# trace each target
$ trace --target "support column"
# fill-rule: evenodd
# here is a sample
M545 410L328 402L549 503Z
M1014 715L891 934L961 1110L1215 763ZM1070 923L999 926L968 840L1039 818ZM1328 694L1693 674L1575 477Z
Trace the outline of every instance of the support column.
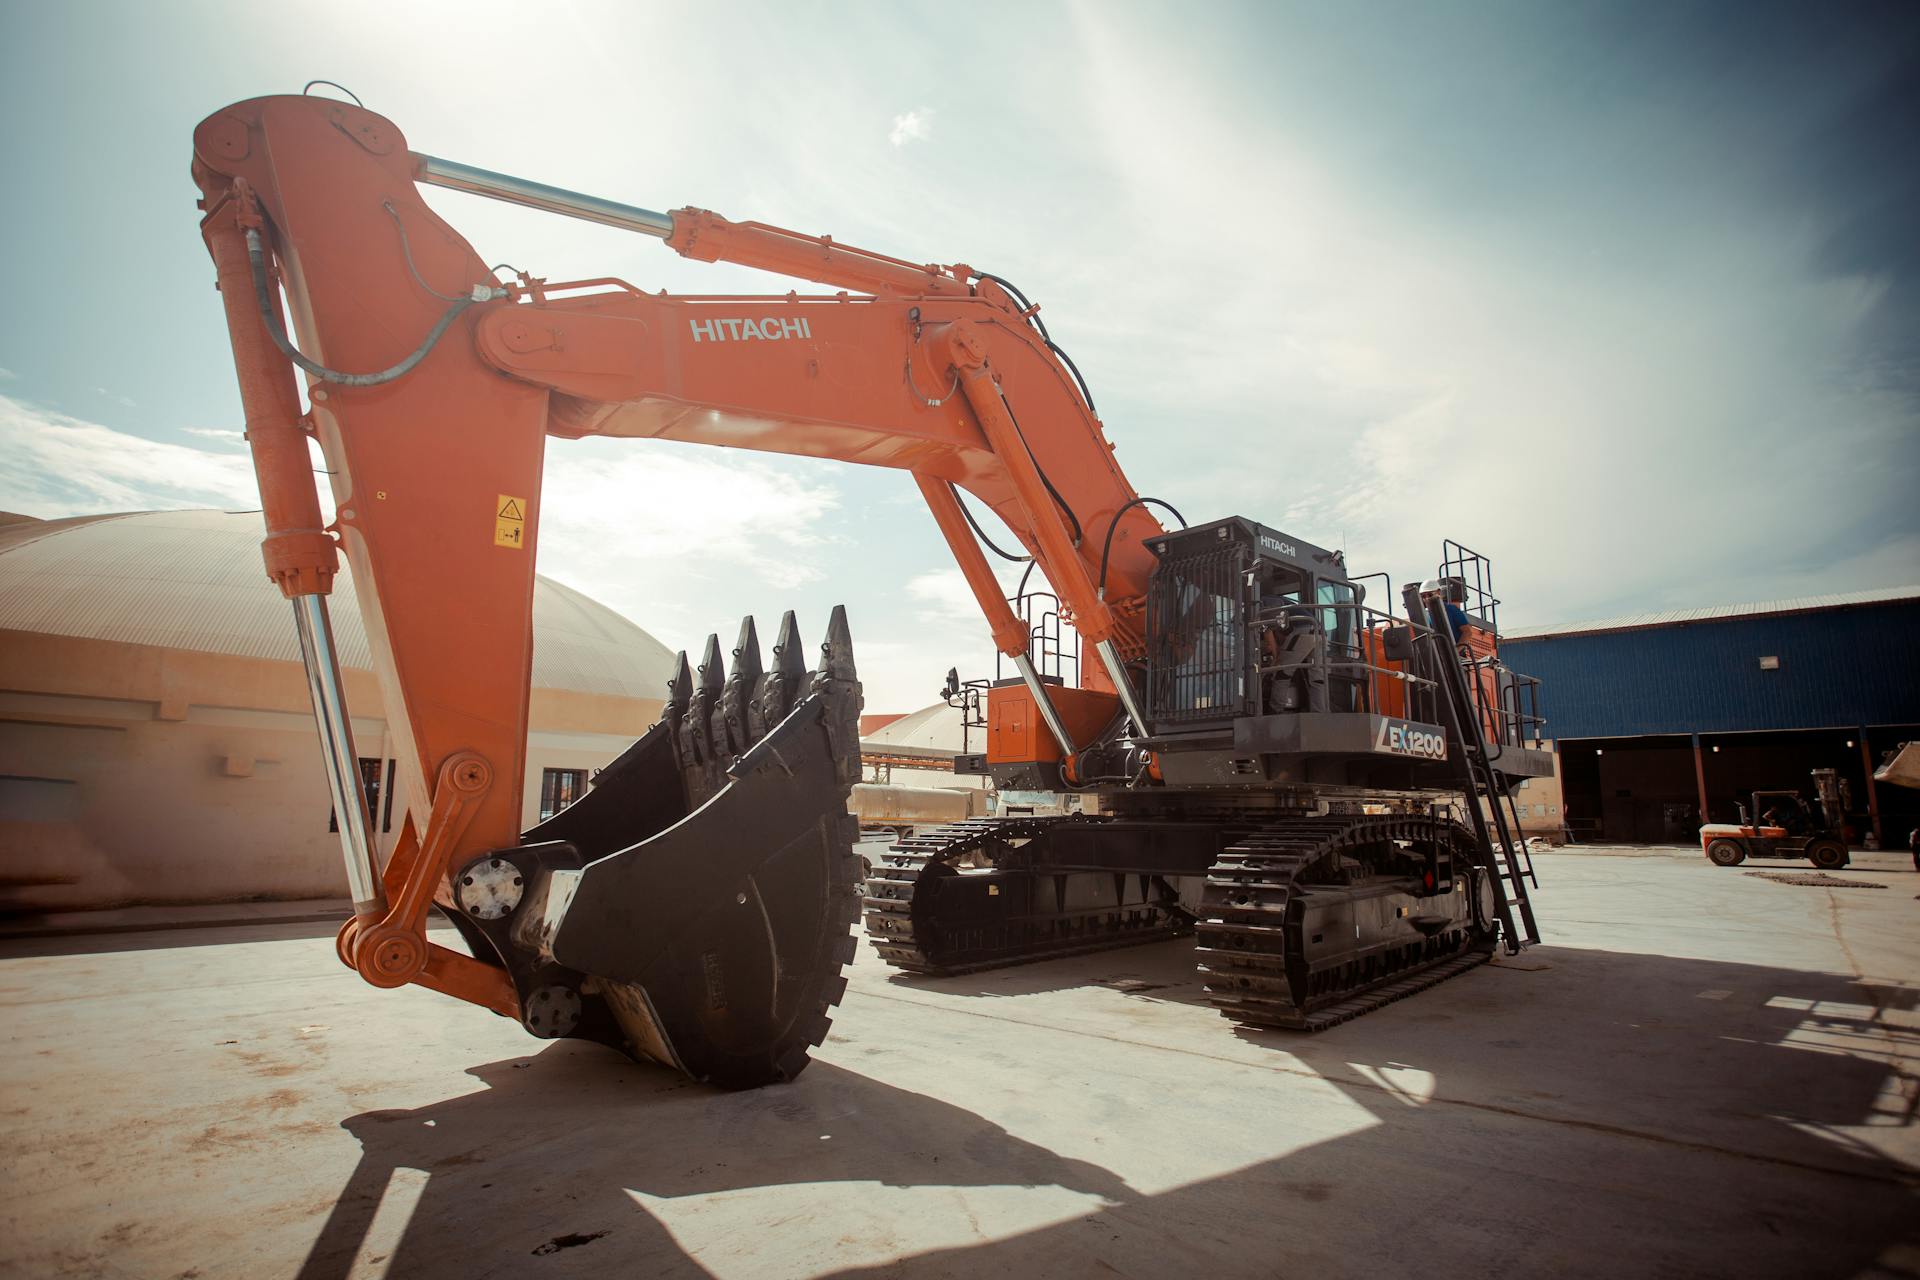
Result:
M1690 734L1695 767L1699 804L1700 821L1703 825L1711 820L1708 810L1708 794L1704 770L1704 755L1699 733Z
M1875 766L1866 731L1862 725L1856 729L1862 759L1868 807L1872 831L1876 845L1881 848L1885 848L1885 843L1874 775Z

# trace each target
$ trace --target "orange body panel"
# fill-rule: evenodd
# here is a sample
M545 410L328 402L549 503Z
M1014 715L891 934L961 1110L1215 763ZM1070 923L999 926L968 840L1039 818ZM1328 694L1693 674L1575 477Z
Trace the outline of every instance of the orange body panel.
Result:
M1062 751L1048 729L1029 690L1022 684L996 686L988 691L988 722L987 755L990 763L1058 762ZM1090 742L1113 719L1120 705L1117 694L1089 689L1049 686L1049 693L1055 708L1075 742Z
M1405 682L1375 670L1371 675L1373 699L1372 706L1382 715L1403 719L1406 714L1406 687ZM1392 672L1405 672L1407 663L1386 658L1384 649L1383 628L1375 627L1366 631L1362 637L1362 649L1365 660L1370 666Z
M1775 826L1757 826L1749 824L1706 824L1700 829L1699 836L1703 850L1716 839L1761 839L1773 841L1784 841L1790 837L1786 828Z

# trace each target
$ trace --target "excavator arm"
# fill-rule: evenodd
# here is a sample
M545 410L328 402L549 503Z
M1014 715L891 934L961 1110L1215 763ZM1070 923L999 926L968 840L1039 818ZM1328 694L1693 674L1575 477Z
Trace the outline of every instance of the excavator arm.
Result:
M520 1019L534 1034L592 1037L730 1084L790 1077L825 1030L852 911L845 792L857 775L858 688L845 621L836 611L817 671L806 672L790 616L766 670L749 619L727 675L712 640L697 677L683 658L663 718L572 811L532 832L521 832L534 576L546 436L656 438L843 460L910 471L989 622L996 645L1015 660L1065 756L1076 747L1026 656L1028 633L1004 600L956 490L965 489L1004 521L1060 594L1065 613L1103 660L1087 677L1143 724L1128 663L1139 659L1156 521L1119 469L1085 389L1010 286L965 266L919 265L695 209L660 215L414 154L391 122L353 105L303 96L236 103L196 130L193 168L228 324L267 529L266 571L295 608L357 912L340 937L341 959L376 986L424 984ZM555 285L526 274L507 284L419 196L426 181L655 234L687 258L739 263L834 287L831 295L670 297L608 278ZM342 552L350 564L411 806L402 840L384 870L373 854L324 606ZM427 941L425 916L436 903L463 923L473 958ZM324 528L307 441L323 450L336 513ZM309 406L302 411L294 368L307 372Z

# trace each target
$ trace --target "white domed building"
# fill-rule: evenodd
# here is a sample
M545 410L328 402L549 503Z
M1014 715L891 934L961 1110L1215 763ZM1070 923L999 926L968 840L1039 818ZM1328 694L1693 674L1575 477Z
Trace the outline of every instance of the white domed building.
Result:
M18 909L343 896L340 852L290 609L264 576L259 549L264 530L259 512L169 511L43 521L11 516L0 527L0 904ZM674 655L634 623L577 592L541 576L533 594L534 653L523 826L579 795L588 780L659 716ZM383 855L392 849L405 808L365 636L344 561L330 603L357 748Z

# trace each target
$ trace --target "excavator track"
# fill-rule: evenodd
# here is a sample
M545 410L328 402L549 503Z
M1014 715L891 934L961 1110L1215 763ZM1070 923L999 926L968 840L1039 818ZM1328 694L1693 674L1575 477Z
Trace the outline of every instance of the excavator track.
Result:
M1461 867L1468 909L1458 925L1331 966L1312 967L1304 954L1307 943L1320 941L1312 926L1323 921L1347 925L1351 919L1338 913L1343 886L1333 880L1343 857L1394 841L1451 839L1461 849L1468 834L1456 824L1411 815L1285 819L1265 825L1223 850L1208 876L1197 949L1210 1001L1229 1018L1249 1027L1317 1031L1342 1023L1476 967L1490 957L1498 935L1481 896L1483 883L1479 871Z
M895 967L912 973L943 976L1051 959L1172 938L1190 930L1190 923L1166 901L1125 901L1124 886L1116 885L1115 901L1067 905L1061 900L1064 890L1047 888L1066 878L1100 885L1129 878L1094 872L1055 872L1044 867L998 866L998 859L1019 860L1011 842L1040 840L1063 825L1098 821L1080 814L1016 818L980 818L933 828L894 843L871 869L864 899L866 932L877 953ZM973 897L975 905L1001 898L1008 908L982 916L976 909L942 919L939 900L957 879L969 890L984 889L992 898ZM994 871L962 874L954 864L969 853L985 851L997 859Z

